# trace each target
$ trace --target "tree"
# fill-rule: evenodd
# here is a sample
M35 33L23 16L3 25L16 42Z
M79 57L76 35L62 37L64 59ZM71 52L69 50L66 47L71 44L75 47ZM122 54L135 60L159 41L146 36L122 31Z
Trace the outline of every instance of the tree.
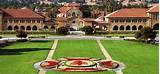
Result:
M15 35L19 38L26 38L27 37L27 33L23 30L17 30L16 33L17 31L17 35Z
M91 8L87 5L82 5L80 9L81 10L83 14L83 18L86 18L91 17Z
M143 40L147 42L148 39L154 40L156 36L156 30L155 32L152 28L148 27L145 27L143 28L135 34L135 38L140 39L138 40Z
M61 27L57 29L57 33L63 35L67 35L68 33L68 28L66 27Z
M90 26L84 26L82 29L82 31L84 31L86 35L90 35L93 34L94 29Z
M116 10L116 1L114 0L104 0L103 5L105 11L112 12Z

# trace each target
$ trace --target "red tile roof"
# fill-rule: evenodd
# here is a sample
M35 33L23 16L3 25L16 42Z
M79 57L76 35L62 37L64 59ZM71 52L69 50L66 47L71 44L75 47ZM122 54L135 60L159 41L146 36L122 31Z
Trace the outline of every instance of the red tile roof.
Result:
M77 3L68 3L66 4L58 10L61 12L66 12L74 7L79 7L81 5Z
M36 13L29 9L2 9L3 12L7 14L13 18L15 18L19 19L20 17L20 19L24 18L27 19L25 18L29 19L30 18L35 19L40 18L40 19L44 18L44 17Z
M147 18L148 16L146 11L148 10L144 8L124 8L126 9L121 9L111 13L106 16L106 17L113 18Z
M152 13L158 13L159 11L159 5L154 5L154 6L150 8L147 12Z
M69 10L73 8L69 7L64 6L62 7L59 9L58 9L61 13L69 11Z

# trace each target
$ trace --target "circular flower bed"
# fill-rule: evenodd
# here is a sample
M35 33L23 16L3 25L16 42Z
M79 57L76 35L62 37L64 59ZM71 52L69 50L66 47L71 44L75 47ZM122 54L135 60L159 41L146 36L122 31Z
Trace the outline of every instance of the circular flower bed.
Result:
M70 60L72 61L68 61L64 64L67 66L72 67L88 67L96 65L96 63L92 61L86 60Z
M100 61L99 64L101 67L106 68L113 69L118 68L119 64L115 62L111 61L103 60L104 61Z
M53 60L49 60L51 61L45 61L41 62L40 66L45 69L48 69L55 68L59 65L59 61Z
M67 71L98 71L111 70L115 70L113 71L119 70L124 68L123 64L119 63L121 62L114 61L102 60L95 58L60 58L59 61L55 60L50 60L39 62L35 64L34 63L34 67L39 69L39 70L43 69L48 70L52 70Z

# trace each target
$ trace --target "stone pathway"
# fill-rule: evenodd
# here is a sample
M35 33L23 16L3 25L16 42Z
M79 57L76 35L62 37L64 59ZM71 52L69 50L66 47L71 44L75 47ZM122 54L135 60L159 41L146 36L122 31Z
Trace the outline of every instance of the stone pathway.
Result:
M100 40L97 40L97 42L102 52L107 60L112 60L112 59L107 50L105 49ZM116 72L116 74L123 74L122 70L118 70L114 72Z
M58 42L58 40L55 40L50 51L49 52L47 57L46 60L51 60L57 46ZM45 74L47 72L44 70L40 70L38 74Z

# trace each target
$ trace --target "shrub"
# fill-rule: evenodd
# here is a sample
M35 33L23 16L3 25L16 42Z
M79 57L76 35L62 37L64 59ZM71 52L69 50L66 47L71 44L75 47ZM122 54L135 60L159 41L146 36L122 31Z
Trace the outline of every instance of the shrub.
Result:
M66 27L61 27L57 29L57 33L63 35L67 35L68 33L68 28Z
M29 40L25 39L19 39L21 40L17 40L17 42L27 42Z
M17 35L15 35L19 38L26 38L27 37L27 33L23 30L18 30L16 31Z
M82 31L84 31L86 35L90 35L93 34L94 29L90 26L84 26L82 29Z
M135 34L135 38L138 38L136 39L147 41L149 39L154 40L156 36L156 30L155 32L152 28L148 27L145 27L143 28Z

